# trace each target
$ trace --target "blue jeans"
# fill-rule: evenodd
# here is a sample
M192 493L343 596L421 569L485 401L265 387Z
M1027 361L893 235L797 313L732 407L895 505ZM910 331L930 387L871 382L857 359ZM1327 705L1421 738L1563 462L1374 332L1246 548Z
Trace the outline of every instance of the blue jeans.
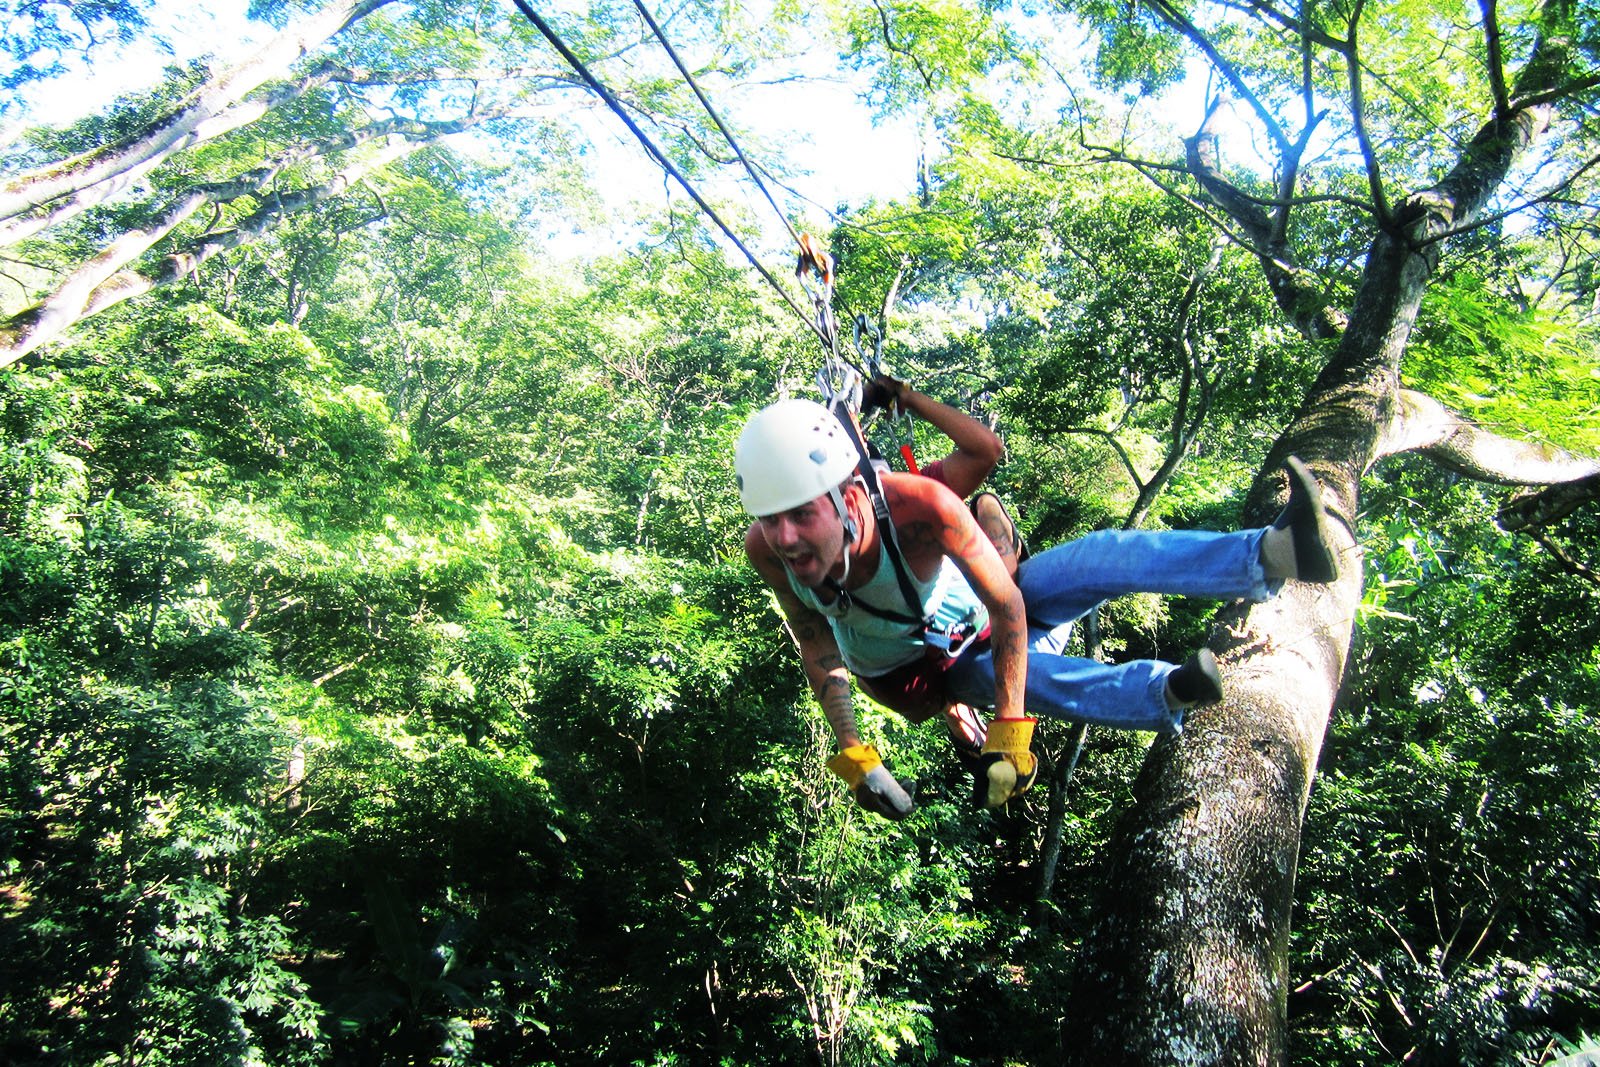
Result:
M1063 654L1074 624L1105 600L1133 592L1252 601L1269 600L1283 583L1266 579L1259 559L1263 528L1230 533L1199 531L1100 531L1050 549L1021 563L1017 576L1029 619L1029 648L1024 707L1030 715L1073 719L1103 726L1174 733L1181 729L1183 710L1170 708L1165 698L1166 679L1176 665L1150 659L1114 665ZM946 674L944 685L953 699L980 706L994 704L995 675L992 651L966 653Z

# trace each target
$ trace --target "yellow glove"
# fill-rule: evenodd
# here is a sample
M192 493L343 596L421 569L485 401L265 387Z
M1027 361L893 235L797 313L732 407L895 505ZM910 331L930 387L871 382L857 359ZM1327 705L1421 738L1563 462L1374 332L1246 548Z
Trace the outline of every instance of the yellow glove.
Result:
M1032 718L1006 719L997 718L989 724L987 737L975 773L974 800L985 808L994 809L1023 794L1034 784L1037 772L1037 759L1029 750L1036 720Z
M867 810L886 818L897 821L909 815L915 806L911 794L891 775L873 746L865 744L845 747L828 762L827 767L846 782L859 805Z

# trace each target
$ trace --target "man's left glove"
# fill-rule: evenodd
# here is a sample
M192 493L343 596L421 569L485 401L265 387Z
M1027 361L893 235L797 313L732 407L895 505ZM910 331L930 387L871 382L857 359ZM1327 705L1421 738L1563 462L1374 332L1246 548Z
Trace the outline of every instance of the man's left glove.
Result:
M901 785L887 769L873 746L864 744L845 747L828 762L827 767L845 781L859 805L869 811L891 820L898 821L909 815L914 809L914 802L910 792Z
M996 719L988 725L988 733L975 772L974 800L985 808L992 809L1004 806L1008 801L1025 793L1034 783L1037 773L1037 760L1030 750L1031 740L1036 720L1032 718Z

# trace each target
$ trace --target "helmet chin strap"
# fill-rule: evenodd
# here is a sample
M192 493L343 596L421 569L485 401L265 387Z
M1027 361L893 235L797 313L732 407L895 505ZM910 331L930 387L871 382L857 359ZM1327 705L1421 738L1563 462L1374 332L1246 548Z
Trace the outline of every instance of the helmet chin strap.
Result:
M836 486L829 491L837 512L842 521L846 540L843 563L844 570L839 583L841 587L847 582L850 572L852 551L859 539L860 529L856 521L849 513L844 501L840 488Z

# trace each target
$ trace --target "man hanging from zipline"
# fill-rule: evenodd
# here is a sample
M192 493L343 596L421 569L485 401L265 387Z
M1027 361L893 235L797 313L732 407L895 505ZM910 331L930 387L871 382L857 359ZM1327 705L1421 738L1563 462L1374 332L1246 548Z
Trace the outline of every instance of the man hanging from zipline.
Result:
M934 478L874 471L855 421L810 400L791 399L772 404L748 420L736 446L734 463L742 504L756 519L745 535L746 554L775 594L797 642L805 673L841 748L829 763L864 808L894 820L913 810L911 798L857 732L852 700L851 674L885 705L903 711L933 699L995 708L976 773L975 791L985 807L999 807L1031 787L1038 766L1029 748L1036 714L1119 728L1178 733L1186 708L1222 699L1221 677L1213 653L1203 648L1179 666L1149 659L1114 665L1063 654L1072 624L1106 599L1133 592L1259 601L1272 597L1287 578L1326 584L1338 576L1337 558L1328 516L1315 480L1299 460L1288 461L1289 502L1272 527L1228 533L1201 531L1100 531L1034 555L1017 569L1015 580L956 492Z
M920 419L941 432L954 446L947 456L918 466L911 449L908 428L901 452L909 471L941 482L966 501L970 512L995 548L1008 575L1014 579L1018 565L1026 555L1025 545L1007 509L994 493L981 488L1004 455L1003 441L991 428L970 415L941 402L882 372L863 384L861 414L864 419L875 411L884 411L892 421ZM984 719L971 705L949 699L935 677L914 670L894 672L880 680L858 675L857 683L866 693L917 724L940 713L957 756L970 771L981 758L987 730Z

